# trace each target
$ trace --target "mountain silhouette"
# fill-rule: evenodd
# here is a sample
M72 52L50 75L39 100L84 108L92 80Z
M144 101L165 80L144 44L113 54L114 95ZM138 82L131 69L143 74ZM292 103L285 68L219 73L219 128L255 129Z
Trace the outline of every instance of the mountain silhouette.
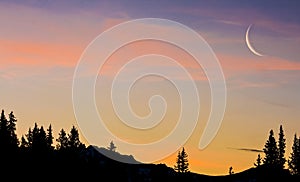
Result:
M88 164L94 170L95 170L93 174L97 174L101 177L105 177L105 179L109 179L113 181L117 180L118 181L187 181L196 182L200 181L219 182L226 182L237 181L242 182L257 181L255 182L264 181L299 181L299 177L291 175L287 169L280 169L267 167L263 165L262 166L250 168L241 172L232 174L215 176L202 174L191 172L185 174L181 174L177 173L174 169L164 164L146 164L138 161L134 159L134 156L121 154L117 152L108 150L106 148L89 145L86 149L82 154L82 156ZM122 159L122 162L111 159L110 157L117 157L117 159Z
M90 145L86 148L85 152L85 156L88 157L92 157L104 160L108 160L113 159L111 160L117 159L119 162L133 164L141 164L141 162L137 161L132 155L128 155L120 154L119 152L113 151L110 150L103 147L99 147L94 145ZM109 158L111 159L107 159L107 157Z

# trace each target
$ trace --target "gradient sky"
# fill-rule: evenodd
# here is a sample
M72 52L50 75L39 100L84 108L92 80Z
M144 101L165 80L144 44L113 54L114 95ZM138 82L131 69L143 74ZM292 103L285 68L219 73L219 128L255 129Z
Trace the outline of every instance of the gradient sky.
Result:
M289 156L293 135L300 132L300 86L299 82L300 76L300 3L296 1L206 1L109 1L16 1L0 1L0 107L7 112L13 110L18 119L17 132L19 137L27 132L28 128L33 126L34 122L47 127L51 122L56 136L61 128L69 130L73 124L77 125L72 106L72 80L76 65L83 51L94 38L107 29L122 22L138 18L164 18L179 22L195 30L208 42L219 60L223 70L227 86L227 106L223 122L217 135L207 148L199 150L197 146L207 119L209 110L209 89L205 76L194 71L195 65L188 61L189 57L165 45L149 41L129 45L112 56L102 72L104 79L110 79L126 60L150 52L178 58L188 69L197 83L204 104L197 127L185 146L189 156L191 171L213 175L227 174L231 165L236 173L253 166L258 153L242 149L262 149L267 138L270 129L274 130L277 138L279 124L283 125L287 141L287 157ZM164 121L156 130L144 134L139 131L133 132L123 128L118 136L138 143L156 140L170 132L178 115L178 100L174 99L178 96L171 84L158 78L148 78L151 82L142 82L132 89L133 107L139 115L146 116L149 112L147 105L149 97L154 94L159 93L171 103ZM103 85L97 84L97 104L111 130L116 132L120 129L113 124L117 119L105 94L109 81ZM251 44L265 56L261 57L255 55L246 47L245 36L247 28L252 23L251 36ZM176 150L175 154L157 163L165 163L171 167L175 164ZM151 66L161 69L172 69L172 65L161 65L154 63ZM126 150L119 147L118 151L126 153ZM180 75L174 73L174 77L180 79ZM81 134L83 141L87 142ZM161 89L158 93L157 88Z

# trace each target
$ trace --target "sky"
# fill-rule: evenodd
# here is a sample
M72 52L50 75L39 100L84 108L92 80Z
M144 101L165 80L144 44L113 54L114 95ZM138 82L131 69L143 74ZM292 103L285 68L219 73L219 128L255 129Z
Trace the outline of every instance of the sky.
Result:
M210 112L210 89L206 75L192 57L177 47L166 43L148 40L136 42L125 46L112 54L99 72L95 90L96 105L103 120L111 132L128 142L139 143L153 142L162 138L172 131L180 114L180 95L173 84L164 78L151 76L138 80L130 92L131 107L138 116L147 116L151 111L147 103L152 96L158 94L165 98L168 107L160 124L148 131L132 129L120 124L110 99L110 85L119 70L125 71L122 84L143 66L170 73L172 78L184 84L186 80L177 72L172 63L151 57L142 61L133 68L121 69L125 63L136 57L148 54L160 54L178 61L191 75L198 89L201 104L198 122L195 129L184 146L188 154L191 171L211 175L227 175L230 165L237 172L253 167L256 158L268 137L269 130L273 129L277 138L280 125L283 125L287 142L286 158L289 156L294 133L300 134L300 86L299 82L300 74L300 14L298 1L176 1L58 1L16 1L0 1L0 106L7 114L13 110L17 118L17 132L19 137L27 132L29 127L33 127L35 122L46 127L51 123L56 136L61 128L68 130L74 125L79 127L81 138L86 144L97 140L89 140L79 126L73 110L72 91L73 77L78 63L83 53L95 38L112 27L124 22L141 18L158 18L172 20L187 26L199 34L209 45L220 63L226 83L227 92L225 113L218 133L206 148L199 150L198 145ZM177 151L156 162L166 164L172 167L175 163ZM262 56L255 55L247 46L245 37L248 26L252 25L249 37L251 44ZM129 152L116 142L120 154ZM159 31L167 34L170 27L163 25ZM118 38L123 39L121 34L104 43L108 45ZM116 91L117 95L125 92L123 87ZM144 155L153 155L141 149ZM195 105L189 105L191 110L196 109ZM167 144L161 151L169 149ZM102 137L98 133L94 137Z

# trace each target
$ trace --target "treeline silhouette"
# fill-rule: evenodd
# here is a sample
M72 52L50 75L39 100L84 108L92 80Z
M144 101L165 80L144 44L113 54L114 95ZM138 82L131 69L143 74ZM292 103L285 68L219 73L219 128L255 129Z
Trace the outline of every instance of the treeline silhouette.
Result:
M27 132L19 138L16 133L16 127L17 119L12 111L7 117L3 109L0 118L0 181L13 181L17 180L30 181L77 181L81 180L86 181L90 180L105 181L213 181L281 181L300 181L300 138L295 134L291 153L288 160L285 159L286 140L284 134L283 127L280 125L278 141L275 139L273 130L270 130L269 136L266 142L263 150L264 154L264 158L259 154L254 167L239 173L233 173L233 167L229 175L221 176L212 176L194 173L189 170L188 155L184 148L179 152L173 168L169 167L164 164L144 164L137 161L135 165L116 161L106 156L117 156L124 161L135 161L132 155L121 155L116 151L116 147L112 141L107 148L100 148L97 146L87 146L80 141L78 129L73 125L69 131L61 129L58 134L58 138L54 138L51 124L46 128L35 123L33 128L29 128Z
M81 177L81 172L84 172L85 165L80 155L86 147L80 140L78 130L73 126L68 134L62 129L59 134L59 138L56 139L57 143L56 147L53 146L54 141L53 133L51 124L46 131L42 125L40 128L36 122L33 128L29 128L28 133L22 136L20 140L17 138L16 131L16 124L17 120L13 112L10 112L7 119L3 109L2 109L0 120L0 163L1 167L0 176L2 178L6 176L11 177L8 179L20 178L22 175L22 178L36 179L36 177L46 177L49 179L54 179L59 176L71 178ZM66 171L72 171L72 173L66 173Z
M79 133L76 127L72 126L69 132L62 128L58 134L58 138L54 139L51 123L46 130L43 126L39 126L36 122L32 128L29 128L27 133L23 135L18 139L16 132L16 126L17 120L13 112L10 112L7 117L2 109L0 120L0 181L6 180L39 181L60 181L65 180L70 181L87 180L110 181L146 181L151 179L151 181L168 181L171 179L175 181L172 168L168 167L164 164L143 164L138 162L130 155L122 155L116 152L116 146L111 142L108 148L99 148L96 146L85 146L80 140ZM121 160L125 161L136 162L137 164L122 163L105 156L116 156ZM56 146L53 145L56 140Z
M294 142L292 147L292 151L288 160L285 158L286 146L286 140L282 124L281 126L280 124L278 136L278 140L275 138L273 129L270 130L268 138L263 149L264 157L263 159L259 153L256 160L254 164L256 170L255 171L260 178L268 181L272 180L277 181L275 180L296 181L300 181L300 138L297 138L296 133L294 137ZM286 169L286 163L288 167Z
M260 154L259 153L257 159L255 164L254 162L254 166L258 168L263 167L271 169L283 170L286 169L286 163L288 167L289 168L287 168L291 174L296 176L300 176L300 136L298 139L297 134L294 135L294 139L291 152L288 161L285 157L286 145L286 140L284 132L283 127L281 124L279 128L278 141L276 141L276 139L274 135L274 131L271 129L269 133L269 136L265 144L263 150L265 157L262 159Z

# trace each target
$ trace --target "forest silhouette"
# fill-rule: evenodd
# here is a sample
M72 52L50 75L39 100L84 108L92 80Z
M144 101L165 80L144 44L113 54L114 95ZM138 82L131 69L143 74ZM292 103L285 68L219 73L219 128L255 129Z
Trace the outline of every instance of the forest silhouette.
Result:
M16 131L16 127L17 119L12 111L7 117L3 109L0 118L0 181L4 180L43 181L60 181L64 180L71 181L87 180L108 181L300 181L300 138L295 134L291 153L288 159L285 159L286 141L282 124L279 129L278 140L274 137L274 131L270 130L268 138L263 149L264 157L259 154L253 166L247 170L237 173L232 172L234 167L230 166L228 175L218 176L213 176L195 173L189 170L188 154L184 147L178 153L174 167L169 167L164 164L145 164L135 160L133 155L123 155L117 152L117 148L112 140L106 148L92 145L87 146L80 141L78 129L73 125L69 131L61 129L58 134L58 139L54 138L51 124L46 128L35 123L33 128L29 128L27 133L18 138ZM107 156L117 157L123 160L123 162L116 161Z

